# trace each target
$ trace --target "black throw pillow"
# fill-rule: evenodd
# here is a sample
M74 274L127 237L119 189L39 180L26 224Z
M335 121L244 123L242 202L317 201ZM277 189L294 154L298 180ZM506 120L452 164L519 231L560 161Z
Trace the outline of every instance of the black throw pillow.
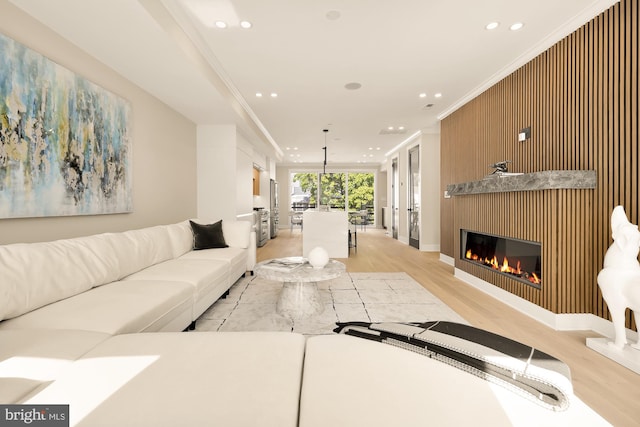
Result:
M222 225L222 220L221 220L212 224L198 224L192 221L190 223L194 237L194 250L198 250L216 248L224 248L228 247L223 236Z

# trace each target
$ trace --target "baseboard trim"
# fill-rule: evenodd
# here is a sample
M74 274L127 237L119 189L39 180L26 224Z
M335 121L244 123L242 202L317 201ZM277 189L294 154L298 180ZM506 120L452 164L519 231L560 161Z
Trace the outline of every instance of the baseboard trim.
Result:
M612 339L615 334L612 322L595 315L588 313L562 314L557 314L543 308L466 272L456 268L454 270L454 276L464 282L476 288L528 316L558 331L590 330L604 336ZM634 331L626 329L627 338L632 341L637 341L638 334ZM441 259L444 263L443 257L449 257L441 254Z
M440 254L439 260L442 262L451 266L455 266L455 263L454 258L451 257L442 253L440 253Z
M429 252L440 252L440 245L438 244L425 244L420 246L420 251Z

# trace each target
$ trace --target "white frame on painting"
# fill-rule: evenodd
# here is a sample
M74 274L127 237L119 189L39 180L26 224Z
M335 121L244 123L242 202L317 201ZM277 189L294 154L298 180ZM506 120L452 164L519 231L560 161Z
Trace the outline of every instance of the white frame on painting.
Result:
M10 38L0 34L0 218L7 218L106 214L132 212L132 156L130 122L131 108L128 101L91 82Z

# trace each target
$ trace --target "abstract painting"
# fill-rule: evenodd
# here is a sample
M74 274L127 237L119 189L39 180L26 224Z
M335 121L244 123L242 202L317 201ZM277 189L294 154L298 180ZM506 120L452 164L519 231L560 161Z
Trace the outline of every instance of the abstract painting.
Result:
M0 33L0 218L106 214L132 211L130 104L123 99Z

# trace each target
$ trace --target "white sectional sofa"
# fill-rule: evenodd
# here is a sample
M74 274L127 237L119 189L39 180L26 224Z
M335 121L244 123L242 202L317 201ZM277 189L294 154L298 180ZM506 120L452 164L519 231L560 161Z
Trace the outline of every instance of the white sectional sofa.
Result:
M79 329L110 334L167 331L181 331L188 327L214 302L226 293L235 282L255 265L255 235L248 221L223 221L221 225L227 247L194 251L194 237L189 221L175 224L158 226L118 233L109 233L50 242L0 246L0 329Z
M604 426L609 424L571 394L569 409L557 413L485 380L425 356L392 346L347 335L307 336L284 332L181 332L246 271L251 271L255 262L255 237L248 222L222 221L224 237L230 248L193 251L188 222L139 230L47 243L0 246L0 370L0 404L45 405L69 405L70 426L269 426L280 427L426 425Z

